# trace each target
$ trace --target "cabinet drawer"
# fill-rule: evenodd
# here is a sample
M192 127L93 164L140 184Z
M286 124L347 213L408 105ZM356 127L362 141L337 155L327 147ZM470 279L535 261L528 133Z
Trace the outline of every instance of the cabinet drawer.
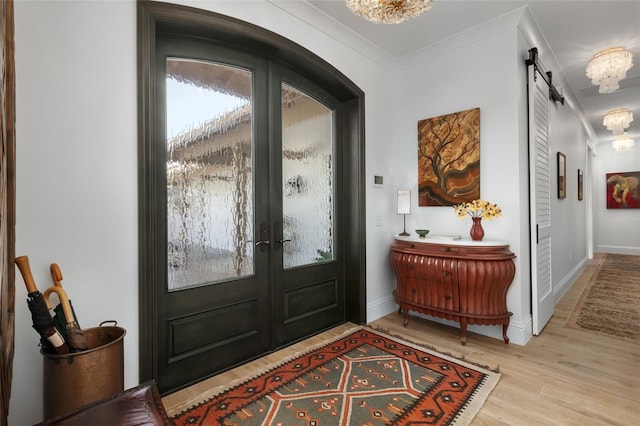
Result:
M392 258L397 280L397 295L415 304L444 310L457 311L459 307L459 295L457 273L457 261L453 259L430 257L412 254L394 253Z
M416 286L417 287L418 303L435 308L453 311L458 311L459 307L459 293L457 271L457 260L453 259L433 257L423 257L426 265L419 269Z

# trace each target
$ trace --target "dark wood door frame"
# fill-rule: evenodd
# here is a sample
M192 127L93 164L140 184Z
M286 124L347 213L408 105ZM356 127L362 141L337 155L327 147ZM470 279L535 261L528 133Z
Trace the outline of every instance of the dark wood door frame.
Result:
M149 157L158 154L150 148L156 137L154 133L155 76L153 71L156 33L161 32L172 32L214 40L217 44L229 46L268 56L270 60L281 62L301 75L310 76L340 100L344 108L343 121L339 126L344 144L341 148L344 184L347 189L342 200L344 232L340 242L345 252L345 277L346 321L362 324L366 321L365 242L365 170L364 139L364 93L349 79L328 63L309 51L289 40L272 32L248 23L211 12L164 3L140 1L138 5L138 86L139 108L139 270L140 381L154 379L157 371L153 326L156 324L157 313L154 304L148 302L156 299L155 275L157 270L149 260L154 244L149 212L157 202L146 178L144 168L149 162Z
M6 425L9 411L13 371L15 321L15 269L14 265L15 249L15 77L14 54L14 17L13 0L1 0L0 5L0 170L0 215L1 219L0 234L0 395L0 426Z

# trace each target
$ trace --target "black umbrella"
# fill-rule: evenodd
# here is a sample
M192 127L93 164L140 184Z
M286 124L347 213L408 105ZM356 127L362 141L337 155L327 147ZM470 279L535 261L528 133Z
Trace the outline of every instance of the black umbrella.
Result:
M15 262L21 273L28 292L28 296L27 303L32 316L32 326L39 334L43 352L48 353L69 353L69 348L64 338L56 328L54 319L50 315L49 310L43 296L38 290L32 275L27 255L15 258Z
M69 334L68 342L71 347L77 350L88 350L88 342L78 322L76 312L70 299L69 301L70 313L73 317L72 318L65 314L62 303L59 304L54 310L55 314L54 318L62 318L63 324L58 324L62 321L56 319L56 327L60 330L60 326L64 328ZM62 289L62 284L61 282L63 278L61 271L57 263L51 263L50 269L52 280L55 286Z
M57 323L64 323L65 332L62 332L66 339L70 348L74 351L84 351L89 349L88 347L87 340L75 319L70 302L64 289L60 286L54 286L45 290L44 294L43 294L46 305L50 307L49 296L52 293L56 293L59 299L59 304L55 309L56 314L54 320Z

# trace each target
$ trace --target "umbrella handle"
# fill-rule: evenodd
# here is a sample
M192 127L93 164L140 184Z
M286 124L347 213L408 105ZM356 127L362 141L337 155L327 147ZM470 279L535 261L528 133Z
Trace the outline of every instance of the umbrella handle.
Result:
M53 286L46 289L43 294L43 297L49 309L53 309L49 301L49 297L52 292L57 294L65 316L68 325L75 322L75 318L73 314L69 300L65 291L61 287L57 287Z
M50 266L50 270L53 282L56 287L62 287L61 280L62 282L63 277L60 269L57 263L52 263Z
M19 269L21 273L27 289L28 293L33 293L38 291L36 284L32 275L30 267L29 260L27 256L20 256L15 258L15 262Z

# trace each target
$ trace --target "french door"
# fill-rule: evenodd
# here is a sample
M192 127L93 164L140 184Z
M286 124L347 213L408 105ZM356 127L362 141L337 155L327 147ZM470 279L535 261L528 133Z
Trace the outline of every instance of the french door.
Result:
M152 249L153 291L155 378L161 393L176 389L264 354L345 321L345 257L339 243L343 232L341 204L335 201L343 199L341 156L337 146L340 141L340 102L320 86L268 58L215 45L204 40L167 36L156 39L155 58L155 80L155 133L144 173L156 202L152 211L146 212L153 237Z

